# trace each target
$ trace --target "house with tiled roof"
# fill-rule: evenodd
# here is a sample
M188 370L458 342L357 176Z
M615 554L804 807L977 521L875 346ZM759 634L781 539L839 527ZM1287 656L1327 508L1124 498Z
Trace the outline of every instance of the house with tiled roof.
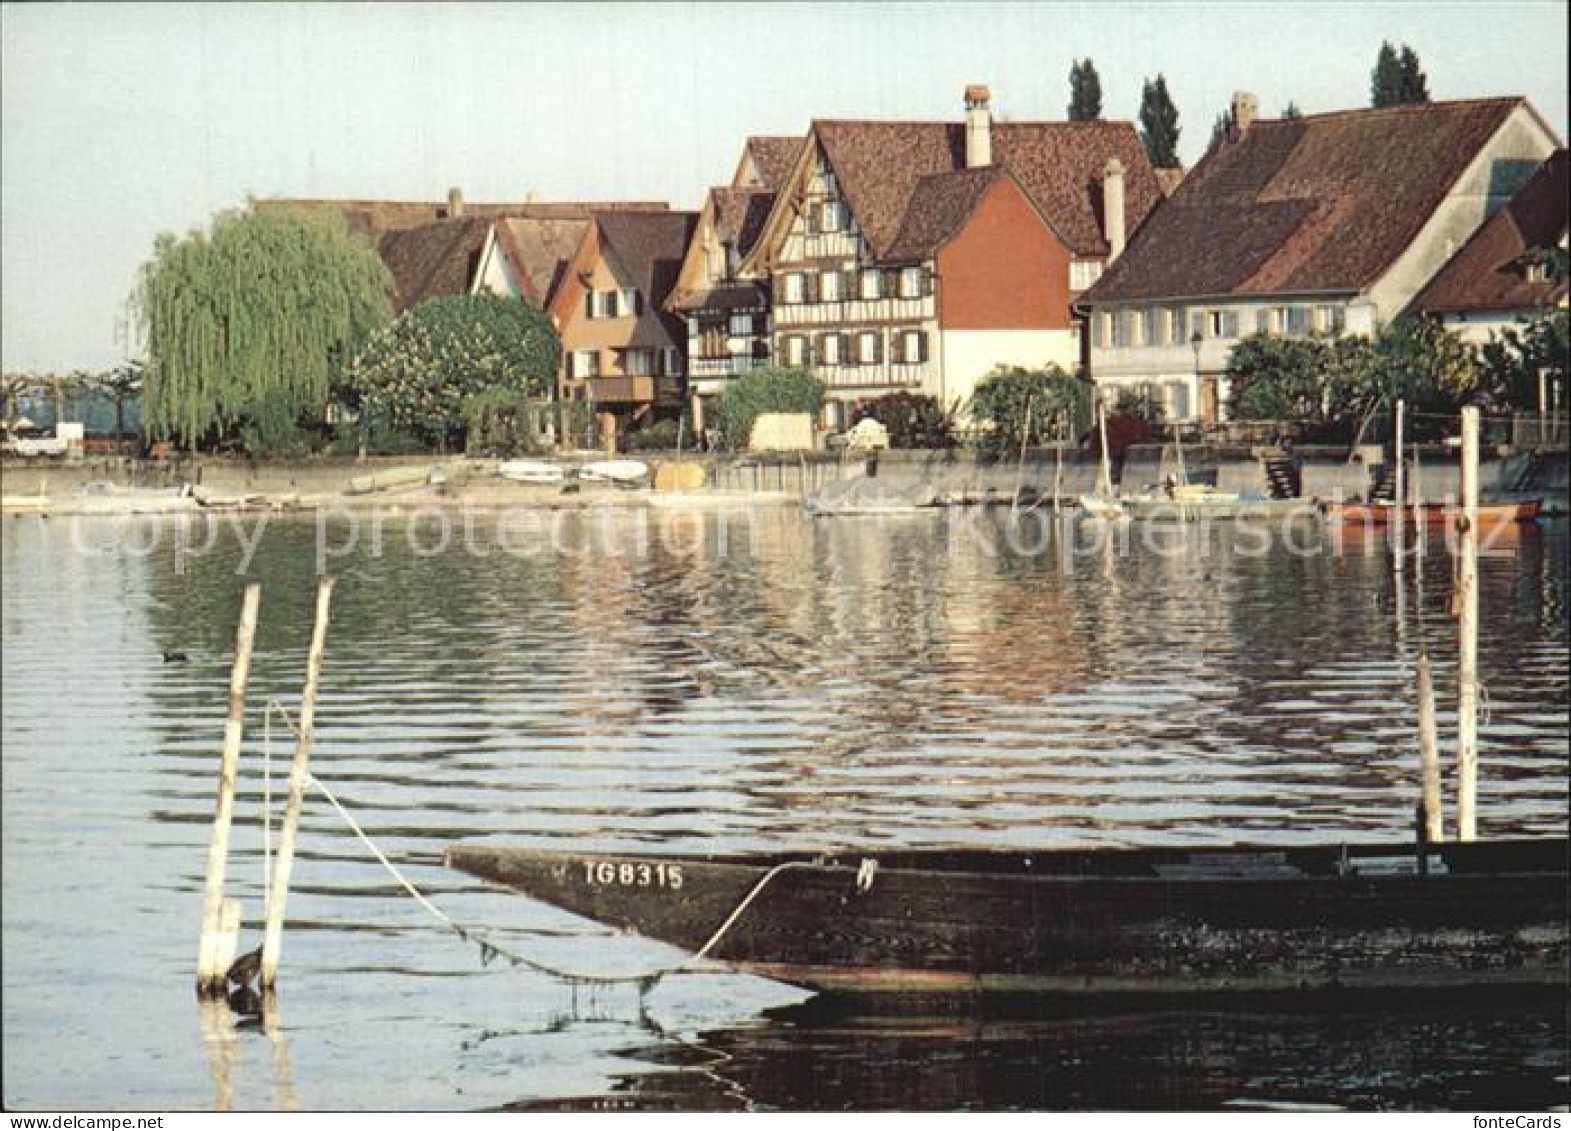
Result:
M432 297L485 292L514 297L545 307L558 286L594 212L667 212L664 202L569 202L469 203L455 187L445 203L275 198L257 201L258 207L340 211L352 229L371 241L395 278L395 307L400 312Z
M1556 278L1549 261L1557 252L1564 257L1567 244L1569 194L1567 149L1557 149L1510 201L1491 216L1424 287L1412 303L1413 311L1438 318L1465 340L1483 344L1506 328L1535 319L1554 306L1566 306L1567 288L1564 278Z
M801 138L749 137L730 185L712 188L706 196L675 285L667 301L669 310L685 319L687 331L687 367L695 433L702 435L713 405L730 380L770 361L769 313L770 297L768 278L739 270L758 240Z
M1227 360L1238 339L1253 334L1369 333L1403 313L1444 263L1530 178L1561 141L1532 106L1522 98L1497 98L1346 111L1277 120L1257 120L1253 95L1234 95L1233 128L1189 174L1082 302L1089 317L1091 375L1109 398L1128 389L1160 401L1170 420L1215 425L1225 414Z
M613 438L662 415L679 413L685 386L686 325L680 317L665 309L697 221L696 212L618 212L593 213L548 307L562 338L563 360L558 386L560 400L588 402L597 417L602 437Z
M780 363L813 367L830 387L825 424L842 426L856 403L901 390L935 396L946 405L965 406L977 381L997 364L1080 366L1083 356L1072 305L1156 207L1162 193L1134 127L1125 122L994 122L986 86L967 87L964 122L815 120L779 187L762 231L738 271L769 283L771 355Z

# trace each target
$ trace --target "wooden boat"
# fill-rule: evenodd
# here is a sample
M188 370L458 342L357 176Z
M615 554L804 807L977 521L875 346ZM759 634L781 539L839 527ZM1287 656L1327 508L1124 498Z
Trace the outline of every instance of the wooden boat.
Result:
M1192 486L1177 488L1172 496L1164 494L1130 497L1122 501L1131 517L1146 520L1181 522L1290 519L1319 519L1322 513L1312 501L1301 499L1271 499L1263 496L1199 490Z
M1388 526L1400 521L1410 525L1447 525L1461 516L1461 508L1454 504L1429 503L1399 507L1386 503L1349 502L1321 504L1328 520L1348 525ZM1541 500L1528 500L1480 504L1477 509L1479 532L1483 535L1520 523L1535 522L1539 513Z
M1120 500L1098 495L1081 495L1078 499L1079 506L1087 517L1106 522L1115 522L1128 520L1131 516Z
M802 499L804 512L816 517L841 516L874 516L942 513L935 492L925 484L897 486L875 478L856 477L829 481L815 494Z
M1111 476L1111 461L1106 428L1105 406L1099 403L1097 407L1097 418L1100 440L1100 458L1098 492L1092 495L1081 495L1078 500L1081 510L1087 517L1104 522L1119 522L1127 520L1131 515L1113 492Z
M489 844L457 844L446 851L447 865L609 925L658 939L735 969L820 991L851 993L1196 993L1567 984L1567 840L1546 838L1433 845L1424 852L1403 844L1078 851L907 851L859 855L677 856L542 852Z
M565 477L562 467L543 461L526 459L513 459L502 462L498 468L499 477L513 481L527 483L546 484L561 483Z
M645 463L635 460L609 460L587 463L580 467L577 474L579 478L586 481L609 482L621 485L631 485L639 483L646 479L649 474L649 468Z

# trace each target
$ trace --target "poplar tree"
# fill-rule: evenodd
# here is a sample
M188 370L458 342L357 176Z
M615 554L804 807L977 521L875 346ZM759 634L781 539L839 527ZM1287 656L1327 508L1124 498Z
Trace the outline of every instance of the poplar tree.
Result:
M1404 101L1401 63L1396 48L1388 41L1383 41L1377 56L1377 61L1371 77L1371 106L1377 108L1399 105Z
M1177 153L1177 145L1181 131L1178 125L1178 113L1169 96L1164 75L1160 73L1154 81L1146 80L1143 85L1139 117L1141 128L1141 137L1151 164L1158 168L1175 168L1180 164Z
M1302 118L1302 113L1300 109L1294 101L1290 101L1282 111L1281 116L1283 120L1297 120Z
M1427 77L1423 71L1418 57L1411 47L1404 44L1401 50L1399 61L1401 100L1405 104L1423 104L1430 102L1430 96L1427 86Z
M348 365L370 334L392 318L392 277L370 244L351 233L340 214L252 208L218 214L207 232L196 231L182 239L166 233L156 239L152 258L143 267L130 303L143 333L146 351L142 428L153 441L176 440L189 447L233 438L249 429L253 450L324 419L330 395L345 378Z
M1092 121L1101 119L1102 101L1099 76L1091 59L1087 58L1073 62L1069 76L1071 93L1071 99L1067 109L1067 116L1070 121Z

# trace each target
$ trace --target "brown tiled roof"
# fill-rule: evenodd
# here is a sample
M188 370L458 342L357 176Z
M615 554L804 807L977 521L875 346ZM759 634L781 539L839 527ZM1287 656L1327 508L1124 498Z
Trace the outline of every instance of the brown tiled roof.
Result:
M716 237L723 243L733 244L739 255L746 255L753 247L762 231L776 195L773 191L762 189L728 188L713 188L710 193L714 204Z
M925 259L963 227L989 188L1005 174L995 166L929 175L919 181L913 193L900 228L884 258L893 261L915 261Z
M685 339L685 328L681 320L666 312L665 303L677 280L685 253L699 215L694 212L643 213L625 211L596 213L594 219L600 231L602 245L632 277L635 286L643 292L648 308L656 311L675 340Z
M1524 253L1556 247L1568 229L1568 176L1566 148L1557 150L1511 200L1486 221L1414 299L1412 308L1424 313L1525 309L1548 305L1567 293L1564 282L1528 281Z
M525 297L543 307L548 303L561 281L588 224L588 219L551 219L509 216L497 221L498 236L518 272L522 275Z
M1109 252L1101 227L1101 180L1109 158L1117 156L1125 168L1126 231L1136 231L1161 198L1160 187L1134 127L1128 122L995 123L991 127L993 160L1010 172L1068 248L1077 255L1098 256ZM965 169L964 124L942 122L818 121L813 125L854 216L878 259L886 256L898 233L919 181L926 176Z
M450 218L448 202L408 202L350 199L265 198L256 201L256 206L263 209L285 207L308 211L335 210L344 215L350 227L376 242L387 232L407 229ZM592 213L603 211L663 211L668 209L666 202L549 202L526 201L513 203L464 203L464 218L509 216L518 218L587 220Z
M768 293L764 286L755 282L735 282L720 285L702 292L677 293L670 301L670 308L675 311L690 312L701 310L729 311L735 309L755 309L768 307Z
M394 278L396 289L396 309L401 312L429 298L469 293L491 224L489 219L482 217L466 217L461 219L437 221L408 229L388 232L378 241L378 251Z
M1256 121L1236 139L1219 144L1189 174L1086 297L1091 302L1286 292L1356 292L1375 282L1414 238L1460 175L1522 99L1506 98L1330 113L1294 119Z
M747 152L751 154L764 188L772 192L778 191L789 172L803 141L800 136L750 136L746 143Z

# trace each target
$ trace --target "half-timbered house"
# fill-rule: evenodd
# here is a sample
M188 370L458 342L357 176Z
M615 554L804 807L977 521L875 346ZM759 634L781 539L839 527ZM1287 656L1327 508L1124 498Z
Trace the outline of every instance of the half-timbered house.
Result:
M930 395L963 411L978 380L999 364L1081 366L1083 346L1071 307L1162 197L1159 185L1133 125L1122 122L993 122L986 86L967 87L965 122L814 121L779 190L754 247L738 266L741 276L769 281L771 354L778 363L813 367L830 386L825 425L842 427L856 403L901 390Z

